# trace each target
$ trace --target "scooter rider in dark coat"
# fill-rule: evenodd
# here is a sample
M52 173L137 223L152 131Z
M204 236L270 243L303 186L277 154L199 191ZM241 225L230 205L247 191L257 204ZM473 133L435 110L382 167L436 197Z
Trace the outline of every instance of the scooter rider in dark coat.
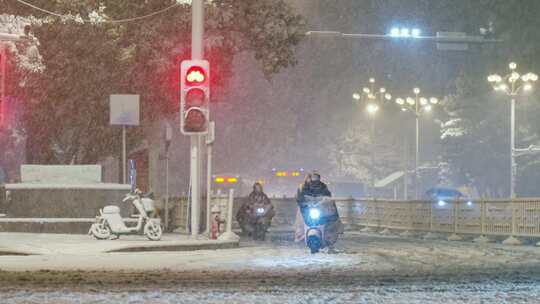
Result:
M305 201L305 196L315 196L313 197L322 196L326 196L330 197L331 193L328 189L327 185L320 180L320 174L315 172L311 174L311 180L304 185L298 195L297 200L299 204Z
M320 180L320 174L314 171L311 175L311 181L310 181L304 185L297 195L297 202L299 207L302 212L303 208L303 204L306 200L305 196L309 196L316 197L324 196L331 197L331 193L328 189L327 185ZM329 253L335 253L334 245L338 238L338 235L343 233L343 225L339 219L339 215L337 209L334 204L335 211L335 215L332 220L325 225L325 241L327 245Z
M237 213L236 218L244 234L251 236L256 240L264 240L265 233L270 226L275 213L274 207L268 197L264 192L261 184L257 182L253 186L253 190L248 197L248 198L240 208ZM257 217L257 209L259 209L263 207L264 214Z

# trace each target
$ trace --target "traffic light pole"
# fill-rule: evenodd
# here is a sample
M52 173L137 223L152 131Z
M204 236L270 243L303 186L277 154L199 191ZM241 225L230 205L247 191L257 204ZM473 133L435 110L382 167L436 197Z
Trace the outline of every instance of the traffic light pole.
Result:
M127 165L126 158L126 126L124 125L122 125L122 183L125 184L127 183L126 170Z
M0 45L0 128L2 127L4 118L4 108L5 98L6 92L5 94L6 78L6 60L7 60L6 56L6 52L1 42Z
M199 235L200 220L201 190L201 139L199 135L191 135L190 156L190 163L191 195L191 235L195 236ZM192 60L203 59L203 54L204 14L204 5L203 0L192 0L192 49L191 54Z
M211 211L212 185L211 187L212 179L212 161L213 145L215 134L215 122L209 122L209 127L208 134L206 138L207 154L207 182L206 187L207 191L206 202L206 229L205 233L210 236Z

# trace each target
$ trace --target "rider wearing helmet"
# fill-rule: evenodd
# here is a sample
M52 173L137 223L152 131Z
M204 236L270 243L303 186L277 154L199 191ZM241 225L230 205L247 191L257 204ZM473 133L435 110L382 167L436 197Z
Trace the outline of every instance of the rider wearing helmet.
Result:
M327 185L321 181L321 177L319 173L315 171L316 172L311 173L311 177L309 182L307 182L302 186L297 195L297 202L301 211L306 200L305 196L309 196L316 197L324 196L331 197L331 193L328 189ZM338 238L338 235L343 233L343 225L339 219L339 215L337 211L337 208L334 203L335 214L329 222L325 226L325 240L328 247L329 253L335 253L334 245Z
M264 239L264 232L270 227L272 219L275 214L274 208L268 196L263 191L263 186L258 182L253 185L253 190L250 194L247 199L237 212L236 218L244 234L255 237L253 238L262 240ZM257 235L257 230L263 233ZM257 214L260 210L262 214Z
M316 197L321 196L326 196L330 197L331 193L328 189L327 185L321 181L321 177L318 172L314 172L310 174L310 178L299 190L297 197L297 201L300 207L305 200L305 196L312 196Z

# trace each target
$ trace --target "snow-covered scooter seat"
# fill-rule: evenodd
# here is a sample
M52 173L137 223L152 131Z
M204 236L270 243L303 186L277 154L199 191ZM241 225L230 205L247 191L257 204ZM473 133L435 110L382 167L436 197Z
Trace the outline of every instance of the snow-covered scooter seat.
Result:
M120 208L118 206L112 205L108 205L110 206L105 206L103 209L103 213L106 214L116 214L120 213Z

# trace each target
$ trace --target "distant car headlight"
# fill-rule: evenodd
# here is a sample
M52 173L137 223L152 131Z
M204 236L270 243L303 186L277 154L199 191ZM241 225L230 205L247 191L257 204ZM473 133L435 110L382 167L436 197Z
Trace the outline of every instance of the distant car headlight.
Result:
M443 200L439 200L438 202L438 206L442 207L446 205L446 202Z
M320 218L320 211L317 209L313 208L309 210L309 215L311 219L316 220Z
M256 211L257 215L258 213L259 215L264 213L265 211L265 209L263 208L257 208Z

